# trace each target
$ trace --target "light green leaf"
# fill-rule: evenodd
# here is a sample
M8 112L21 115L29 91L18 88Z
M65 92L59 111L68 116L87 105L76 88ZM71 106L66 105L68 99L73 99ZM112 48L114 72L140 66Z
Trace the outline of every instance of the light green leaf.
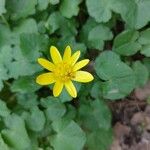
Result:
M31 145L29 137L25 128L25 124L23 119L17 115L13 114L5 118L5 124L7 128L2 130L2 135L5 139L5 142L10 143L8 144L16 150L29 149L30 149L30 143Z
M95 67L96 72L99 77L103 80L104 80L103 87L103 96L106 98L113 100L122 98L129 94L134 88L135 86L135 79L134 74L131 68L120 60L118 56L114 53L110 51L105 51L107 52L104 52L96 58Z
M46 119L44 115L43 111L41 111L38 107L34 106L36 107L32 107L30 110L30 113L27 113L25 119L27 125L29 129L33 130L31 131L35 131L37 132L42 130L43 128L44 130L44 124L45 126Z
M139 36L139 35L138 31L128 30L126 31L125 31L121 33L114 39L113 50L114 51L121 55L126 56L134 55L136 52L140 50L141 46L137 41L137 40Z
M0 16L4 13L6 12L5 5L5 0L0 0Z
M88 39L90 47L90 48L94 48L97 49L102 50L104 46L104 41L109 40L111 40L113 37L112 33L109 28L103 25L98 25L95 27L89 32Z
M147 67L143 65L140 61L137 61L133 63L133 69L135 73L136 82L136 86L138 87L143 86L148 82L149 77L149 73L147 68L145 68Z
M28 17L26 16L31 15L35 13L35 7L37 4L37 0L24 0L26 1L18 0L10 0L12 1L7 1L7 9L10 14L11 14L11 18L12 20L16 20L18 19Z
M9 115L10 113L10 111L7 107L6 103L0 99L0 115L1 117L5 117Z
M78 125L78 124L73 121L71 121L67 123L65 123L64 125L63 120L59 120L61 121L57 121L52 124L54 129L57 133L57 134L52 137L50 141L52 146L53 146L55 150L82 150L83 147L85 143L86 139L85 134L82 130Z
M62 0L60 7L60 11L64 17L71 18L73 16L77 16L79 11L79 6L78 6L81 2L81 0Z

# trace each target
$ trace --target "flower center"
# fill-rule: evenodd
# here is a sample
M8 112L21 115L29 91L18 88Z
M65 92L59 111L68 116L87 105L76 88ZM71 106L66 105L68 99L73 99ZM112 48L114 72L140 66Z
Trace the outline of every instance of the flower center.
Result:
M72 66L71 66L68 64L64 62L57 64L55 70L53 71L56 79L61 81L62 82L67 82L67 81L72 79L73 77L74 79L74 74Z

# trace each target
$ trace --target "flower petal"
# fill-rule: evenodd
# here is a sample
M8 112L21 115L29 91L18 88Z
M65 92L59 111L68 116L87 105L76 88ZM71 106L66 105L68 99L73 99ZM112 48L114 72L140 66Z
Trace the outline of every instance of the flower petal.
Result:
M50 48L50 52L52 60L53 60L54 64L60 63L62 60L62 58L58 50L55 46L51 46Z
M39 75L36 79L36 83L40 84L41 85L47 85L51 84L55 82L54 78L53 73L46 73Z
M68 61L70 59L71 55L71 50L70 46L67 46L65 49L65 51L63 57L63 61Z
M80 56L80 51L76 51L78 52L75 52L72 56L70 60L70 63L72 66L76 63Z
M65 83L65 86L68 92L71 96L75 98L76 96L77 98L77 92L75 87L72 82L73 81L69 81Z
M86 71L77 71L75 75L75 78L71 79L78 82L89 82L93 80L95 78L92 76L93 75Z
M82 60L78 62L74 65L73 71L76 71L82 68L88 64L89 63L89 59L86 59Z
M57 81L54 86L53 89L53 95L56 97L58 97L62 91L64 84L62 82L58 81Z
M38 58L38 63L46 69L50 71L53 71L55 66L54 65L54 64L47 60L43 58Z

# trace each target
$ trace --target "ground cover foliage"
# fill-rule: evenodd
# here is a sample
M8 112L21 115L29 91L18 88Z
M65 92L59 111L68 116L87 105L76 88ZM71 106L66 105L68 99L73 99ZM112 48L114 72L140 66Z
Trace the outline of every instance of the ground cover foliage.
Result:
M150 0L0 0L0 95L0 150L83 150L107 150L113 139L112 125L111 124L112 117L110 109L107 104L110 101L116 101L124 98L130 94L133 90L146 84L149 78L150 64L150 30L149 26L150 16L149 10L150 6ZM65 90L57 99L52 96L52 86L41 87L35 83L35 78L39 73L43 72L42 68L37 64L37 57L44 57L49 59L49 46L54 45L63 53L64 48L69 44L74 51L81 50L82 58L89 58L91 62L86 70L90 71L95 77L93 83L83 84L76 84L78 91L78 98L72 99Z

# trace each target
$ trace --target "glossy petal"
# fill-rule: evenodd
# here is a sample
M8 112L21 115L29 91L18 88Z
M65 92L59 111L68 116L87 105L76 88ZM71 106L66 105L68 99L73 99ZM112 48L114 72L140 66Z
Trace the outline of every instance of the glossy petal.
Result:
M52 60L53 60L54 64L60 63L62 60L62 58L57 48L53 46L50 47L50 52Z
M93 80L94 78L89 72L83 71L77 71L75 75L75 78L71 79L78 82L89 82Z
M76 63L80 56L80 51L76 51L78 52L75 52L72 56L70 60L70 63L72 66Z
M53 89L53 95L56 97L58 97L62 91L63 87L64 84L61 82L57 81L54 86Z
M65 51L63 57L63 61L68 61L70 59L71 55L71 50L70 46L67 46L65 49Z
M65 83L65 86L68 92L71 96L75 98L76 96L77 98L77 92L75 87L72 82L73 81L69 81Z
M45 73L40 75L36 78L36 82L41 85L47 85L51 84L55 82L54 78L53 73Z
M73 70L76 71L82 68L88 64L89 63L89 59L84 59L84 60L77 62L74 66Z
M38 63L46 69L50 71L53 71L55 67L55 65L49 61L43 58L38 58Z

